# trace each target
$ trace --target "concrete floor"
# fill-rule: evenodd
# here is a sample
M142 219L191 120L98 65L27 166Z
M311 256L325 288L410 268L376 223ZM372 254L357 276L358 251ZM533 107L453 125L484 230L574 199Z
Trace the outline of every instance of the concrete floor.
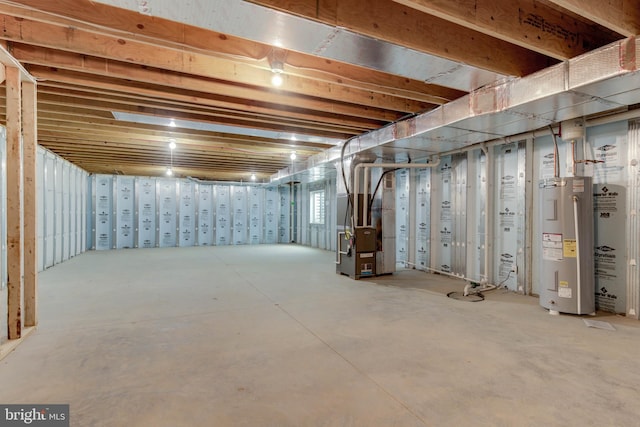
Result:
M538 306L537 299L494 290L485 301L474 303L446 298L446 290L462 290L463 282L410 270L384 278L356 281L334 274L333 253L303 247L283 245L136 250L87 253L40 274L40 327L0 363L0 403L70 403L72 426L516 426L619 426L640 424L640 322L618 316L599 317L615 326L615 331L587 328L580 316L551 316Z

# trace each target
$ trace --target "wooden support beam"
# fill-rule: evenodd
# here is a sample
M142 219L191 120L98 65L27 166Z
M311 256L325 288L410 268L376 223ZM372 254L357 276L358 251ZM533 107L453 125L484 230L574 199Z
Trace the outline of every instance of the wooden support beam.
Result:
M635 36L640 34L640 7L637 1L633 0L619 0L603 2L602 0L547 0L550 2L584 17L627 37Z
M239 63L227 58L196 52L188 52L183 49L173 49L161 46L154 46L134 40L126 40L122 38L75 29L26 20L16 20L9 16L0 14L3 25L0 38L7 40L68 51L166 70L219 80L237 86L246 85L268 91L274 90L270 80L272 74L267 63L249 64ZM406 112L413 112L429 106L397 96L382 94L369 90L364 90L346 87L343 84L309 79L290 73L285 69L285 83L278 91L294 94L357 104Z
M23 263L22 219L23 213L22 201L23 191L22 175L23 165L21 139L21 112L22 108L21 95L21 82L20 69L13 67L6 67L7 160L7 264L8 286L8 338L11 340L20 338L22 333L22 305Z
M272 46L157 17L144 15L131 11L87 0L22 0L6 6L6 13L13 16L70 27L104 31L119 37L123 35L155 45L181 48L186 50L211 52L253 62L264 60L272 50ZM438 104L443 104L465 94L459 91L370 69L323 58L317 58L311 55L293 51L288 51L286 62L299 72L303 72L307 77L337 83L339 79L344 84L354 88L368 89ZM335 4L337 0L319 0L317 11L324 19L335 20Z
M396 110L386 111L380 105L365 107L349 103L347 98L338 103L315 97L306 97L275 90L264 90L249 86L225 84L216 80L169 72L159 69L138 66L121 62L85 56L73 53L16 44L12 50L12 55L22 63L27 65L30 73L44 80L133 93L143 93L146 88L159 89L166 88L166 94L172 96L176 93L197 93L216 94L212 98L220 107L236 109L241 108L249 112L262 112L269 106L277 113L281 110L293 110L300 109L332 113L352 117L368 117L374 119L392 121L400 117ZM421 111L433 105L416 102L411 105L402 105L416 110ZM142 82L154 86L145 86Z
M599 29L592 24L575 19L562 12L536 0L476 0L472 2L468 0L392 0L398 3L428 14L433 15L454 23L560 60L566 60L619 39L619 35L607 29ZM582 0L576 2L582 4Z
M36 326L38 322L37 313L37 299L38 289L37 280L38 276L37 255L37 191L36 187L37 167L37 91L36 84L31 82L22 82L22 129L24 164L24 287L24 327Z
M317 13L316 0L248 0L261 5L285 11L322 22L333 26L345 28L355 32L444 58L503 74L513 76L524 76L547 67L556 62L549 57L513 44L461 26L438 17L426 14L388 0L336 0L335 13Z

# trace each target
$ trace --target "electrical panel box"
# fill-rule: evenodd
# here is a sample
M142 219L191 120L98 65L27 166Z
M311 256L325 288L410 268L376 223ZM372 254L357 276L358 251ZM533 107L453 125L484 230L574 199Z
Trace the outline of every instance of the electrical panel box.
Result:
M552 313L591 314L595 312L594 255L593 202L592 181L591 177L567 177L546 179L540 182L540 207L539 211L540 229L538 239L541 250L541 267L540 304Z

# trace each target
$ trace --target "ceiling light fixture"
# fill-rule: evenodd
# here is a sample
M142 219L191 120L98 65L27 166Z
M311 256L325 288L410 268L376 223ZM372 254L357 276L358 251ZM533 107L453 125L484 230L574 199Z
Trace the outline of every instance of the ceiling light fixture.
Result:
M284 80L283 76L284 72L284 67L286 52L285 50L278 48L274 48L269 55L268 59L272 74L271 82L273 86L278 87L282 85Z
M282 86L283 82L283 78L281 74L282 73L278 73L274 72L272 78L271 77L271 82L273 86L278 87Z
M251 180L254 181L256 180L256 176L254 172L251 176Z
M290 158L292 161L296 159L297 157L296 152L294 151L292 151L290 155Z
M171 127L175 127L177 126L175 120L173 119L171 119L169 125Z
M170 155L170 166L167 168L166 173L167 176L173 176L173 152L176 147L176 143L174 139L172 138L171 138L169 143Z

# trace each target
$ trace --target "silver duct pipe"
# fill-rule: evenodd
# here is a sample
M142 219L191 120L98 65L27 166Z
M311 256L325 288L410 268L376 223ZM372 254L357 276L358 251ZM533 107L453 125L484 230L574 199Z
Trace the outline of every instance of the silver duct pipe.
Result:
M178 3L174 0L93 0L100 3L207 29L270 45L381 71L467 92L502 79L502 75L352 32L346 29L317 22L240 0L213 0L188 2L177 7Z
M359 184L359 175L360 169L365 169L363 195L363 200L365 204L363 211L363 226L368 228L368 207L367 203L368 195L369 178L368 169L375 168L387 168L410 169L423 169L437 167L440 163L440 157L438 157L434 163L407 163L403 164L389 163L361 163L356 166L354 170L354 184L353 189L354 219L353 223L357 225L358 221L359 203L358 204Z
M426 154L438 154L466 148L482 142L504 139L513 140L513 136L544 128L563 121L624 108L640 101L640 37L622 40L523 78L505 80L501 83L474 91L463 97L425 113L387 126L360 136L350 142L344 156L366 151L381 152L382 147L402 152L417 150ZM339 146L308 158L307 166L311 167L339 159L341 151ZM279 173L272 176L272 180L283 179ZM535 131L536 135L541 135L545 131Z
M185 179L198 184L209 185L230 185L253 186L262 186L273 185L268 183L249 181L245 182L241 181L218 181L204 180L196 178L190 176L186 176ZM173 177L174 179L179 180L180 178Z

